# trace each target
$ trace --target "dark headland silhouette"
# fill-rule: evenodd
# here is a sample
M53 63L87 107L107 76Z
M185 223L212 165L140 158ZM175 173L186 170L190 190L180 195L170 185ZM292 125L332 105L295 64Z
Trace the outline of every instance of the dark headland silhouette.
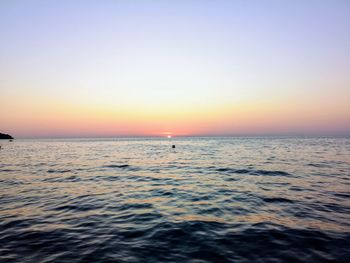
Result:
M14 139L11 135L7 134L0 133L0 139L5 139L10 140Z

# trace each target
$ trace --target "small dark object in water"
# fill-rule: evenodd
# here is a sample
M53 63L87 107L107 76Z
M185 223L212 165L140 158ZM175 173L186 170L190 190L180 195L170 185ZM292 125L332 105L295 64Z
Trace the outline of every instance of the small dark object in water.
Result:
M172 148L175 148L175 145L172 145Z

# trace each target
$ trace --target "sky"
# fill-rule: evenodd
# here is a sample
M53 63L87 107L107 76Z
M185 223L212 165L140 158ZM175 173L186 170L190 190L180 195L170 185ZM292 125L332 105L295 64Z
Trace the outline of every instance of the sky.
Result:
M210 136L288 134L315 135L350 135L350 0L300 0L280 1L276 0L184 1L137 0L131 1L93 1L63 0L59 1L3 0L0 4L0 131L20 138L35 137L142 136Z

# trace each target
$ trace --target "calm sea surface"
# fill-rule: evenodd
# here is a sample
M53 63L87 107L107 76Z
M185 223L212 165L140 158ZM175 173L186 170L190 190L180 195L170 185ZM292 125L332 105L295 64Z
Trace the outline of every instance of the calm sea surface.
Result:
M0 160L0 262L217 262L307 262L350 261L350 138L176 138L171 141L167 139L93 139L27 140L1 141ZM172 149L170 144L175 144L176 148Z

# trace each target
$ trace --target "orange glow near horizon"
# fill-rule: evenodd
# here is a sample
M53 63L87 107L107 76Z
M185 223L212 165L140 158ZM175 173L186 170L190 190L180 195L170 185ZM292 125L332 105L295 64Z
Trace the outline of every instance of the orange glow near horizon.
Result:
M293 101L276 102L278 101L242 103L233 105L215 105L204 107L190 108L169 108L162 111L150 108L122 108L92 107L88 105L78 105L58 101L38 100L42 102L34 105L24 101L13 110L11 115L2 116L2 121L7 127L7 131L19 137L46 136L109 136L166 136L217 135L255 135L260 134L298 132L310 133L319 127L320 130L330 127L336 128L348 123L349 114L342 113L347 107L346 102L337 101L332 104L314 104L312 108L307 102L298 101L296 106ZM333 132L332 128L327 132Z

